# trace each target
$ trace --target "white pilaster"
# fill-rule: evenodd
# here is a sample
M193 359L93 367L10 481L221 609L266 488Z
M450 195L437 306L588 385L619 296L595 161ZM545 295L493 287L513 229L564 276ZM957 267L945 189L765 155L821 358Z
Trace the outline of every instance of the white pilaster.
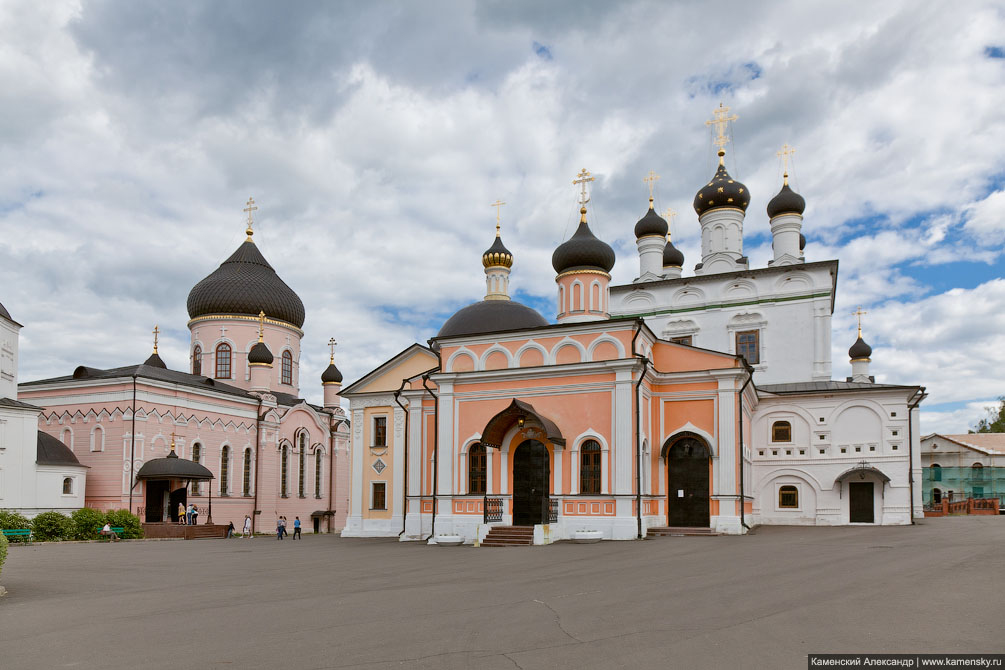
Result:
M633 437L633 419L632 404L633 384L631 367L617 370L615 384L615 415L614 438L611 447L614 451L614 494L629 494L633 493L632 480L632 461L634 452Z

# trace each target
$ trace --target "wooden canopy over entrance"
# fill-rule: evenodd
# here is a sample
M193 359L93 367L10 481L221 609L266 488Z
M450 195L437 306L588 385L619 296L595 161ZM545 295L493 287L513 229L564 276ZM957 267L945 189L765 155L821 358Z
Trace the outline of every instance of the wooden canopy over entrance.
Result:
M544 434L540 435L553 444L565 447L566 441L557 425L549 419L541 415L528 403L514 399L509 406L490 419L482 434L481 442L485 447L500 448L506 432L515 424L537 428Z

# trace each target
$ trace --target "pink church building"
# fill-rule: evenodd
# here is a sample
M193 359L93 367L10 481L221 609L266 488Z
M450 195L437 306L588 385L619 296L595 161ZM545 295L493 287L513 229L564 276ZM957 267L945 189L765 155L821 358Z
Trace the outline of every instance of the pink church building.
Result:
M324 392L323 406L313 405L300 398L300 349L306 312L300 298L278 275L254 243L250 214L246 241L213 272L195 285L187 300L191 338L189 370L170 370L157 351L156 330L153 352L144 363L103 370L80 365L70 375L19 384L19 399L43 407L38 428L61 441L87 469L86 506L102 509L129 508L148 524L177 521L178 503L194 503L200 510L199 522L242 526L250 514L256 531L272 531L279 516L287 517L290 528L299 516L305 532L333 532L343 528L348 500L348 421L338 402L342 376L332 360L320 379ZM170 480L136 481L143 463L171 454L207 467L215 479L199 483Z

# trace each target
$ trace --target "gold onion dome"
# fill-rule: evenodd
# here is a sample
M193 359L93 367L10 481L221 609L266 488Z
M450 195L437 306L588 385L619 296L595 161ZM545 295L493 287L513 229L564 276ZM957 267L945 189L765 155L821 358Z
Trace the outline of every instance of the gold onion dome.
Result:
M482 260L484 268L499 266L509 268L513 265L513 255L504 245L501 240L501 237L497 234L493 244L483 253Z
M749 203L749 192L744 184L732 178L728 173L722 160L725 152L719 151L720 163L715 175L709 183L701 188L694 198L693 205L694 209L699 216L710 210L722 208L733 208L745 211Z

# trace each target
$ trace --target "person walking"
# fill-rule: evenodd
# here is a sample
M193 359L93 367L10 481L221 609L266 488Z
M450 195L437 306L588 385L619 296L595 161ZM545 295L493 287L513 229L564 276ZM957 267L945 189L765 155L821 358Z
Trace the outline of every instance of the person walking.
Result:
M235 531L235 527L233 523L233 521L230 521L226 531L226 539L230 539L233 535Z
M246 518L244 524L244 528L242 536L242 539L252 537L251 532L251 526L252 524L250 515L246 515Z
M186 509L185 505L179 501L177 514L178 518L178 524L184 525L187 523L186 516Z
M193 504L189 503L186 510L185 515L185 522L188 526L192 522L191 517L192 514Z
M283 525L283 519L281 515L277 520L277 524L276 528L277 530L277 540L283 540L283 534L284 530Z
M298 539L298 538L302 540L301 531L301 522L296 515L294 523L294 531L293 538L294 540Z
M191 522L192 525L197 525L198 507L194 504L192 505Z
M287 524L287 519L284 515L281 518L282 533L283 537L287 536L288 535Z

